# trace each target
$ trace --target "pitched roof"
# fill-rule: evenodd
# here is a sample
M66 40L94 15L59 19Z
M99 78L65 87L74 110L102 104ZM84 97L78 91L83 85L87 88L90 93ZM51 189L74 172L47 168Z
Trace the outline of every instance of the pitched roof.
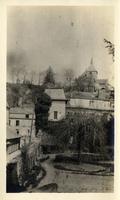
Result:
M97 71L93 65L90 65L87 69L86 71L89 72L97 72Z
M26 107L22 106L24 107L13 107L10 109L10 113L20 113L23 114L21 113L28 114L33 114L34 112L34 107Z
M93 58L91 58L90 66L88 67L86 71L91 72L97 72L97 71L94 66L93 62Z
M12 127L7 127L7 138L5 139L11 139L20 138L20 135L18 135L16 129Z
M68 93L66 93L66 97L76 99L76 98L80 99L78 98L85 99L91 99L95 98L96 94L96 93L87 92L83 92L79 91L81 92L75 91L74 90L71 94L71 95Z
M45 89L45 93L49 95L50 96L52 100L66 100L64 92L64 90L62 89L53 88L55 89L48 88L50 89Z

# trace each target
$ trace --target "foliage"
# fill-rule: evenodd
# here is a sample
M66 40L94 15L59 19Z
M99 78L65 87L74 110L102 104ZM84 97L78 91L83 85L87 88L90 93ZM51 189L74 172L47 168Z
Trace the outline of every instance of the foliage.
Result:
M11 84L13 85L7 85L7 97L8 105L9 103L10 107L14 107L18 106L19 99L20 95L20 90L19 85L15 84Z
M107 132L108 130L107 125L109 122L106 115L98 115L94 113L89 113L89 114L84 112L84 113L69 114L66 119L62 120L58 122L50 122L49 124L48 133L56 136L58 143L59 146L64 150L70 147L70 146L75 149L79 152L84 151L94 153L100 153L103 155L107 154L105 149L107 142ZM70 144L70 141L72 137L72 144Z
M95 88L95 78L94 80L93 76L85 77L87 76L84 77L80 76L77 78L75 78L73 86L73 90L84 92L86 91L87 92L94 92Z
M73 116L73 117L76 122L78 127L79 127L78 130L79 130L78 133L76 133L77 138L80 133L80 137L82 141L81 145L79 142L78 147L82 150L84 151L85 149L92 153L93 152L97 152L101 151L102 152L104 150L106 141L106 134L105 125L104 127L102 116L99 116L93 113L91 114L85 113L83 114L79 113L75 116Z
M115 52L115 48L113 43L112 43L106 39L104 39L104 43L106 43L105 49L106 48L107 48L110 55L111 53L112 57L113 61L114 61Z
M43 130L43 131L47 129L48 122L49 110L49 109L51 105L51 98L45 93L41 93L39 97L38 97L36 102L35 105L35 120L36 132L36 136L37 134L39 130L39 129Z
M41 95L44 91L44 87L43 86L35 85L37 86L31 85L31 90L32 102L35 104L36 103L38 98L42 96Z
M54 74L53 70L51 66L49 66L48 70L46 72L46 76L45 76L43 85L44 85L48 87L50 86L51 87L55 85L55 81Z
M28 150L29 146L27 145L26 145L21 148L21 152L22 166L22 174L21 172L22 178L21 176L22 180L22 183L24 183L24 182L28 177L29 173L28 158Z
M69 68L70 69L65 69L64 74L66 81L67 82L70 87L74 78L74 73L73 69Z
M44 87L43 86L35 85L30 84L32 83L27 83L27 82L23 84L13 84L8 83L7 86L7 97L8 105L9 103L10 107L14 107L19 106L19 102L21 98L22 100L22 104L27 104L28 102L32 104L33 103L35 104L37 99L41 94L44 90Z

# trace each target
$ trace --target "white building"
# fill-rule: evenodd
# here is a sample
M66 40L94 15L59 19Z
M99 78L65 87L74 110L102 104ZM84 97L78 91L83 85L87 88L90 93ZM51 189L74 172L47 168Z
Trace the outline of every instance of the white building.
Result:
M22 166L21 160L21 156L20 143L20 139L21 137L17 134L15 129L11 127L8 126L7 129L6 147L6 151L7 155L6 154L7 161L6 165L7 169L6 172L7 170L7 191L8 191L14 188L14 186L18 185L19 183L19 179L21 171L21 164Z
M71 98L69 101L68 105L67 106L67 112L72 111L79 111L83 109L85 110L98 111L113 112L114 112L114 102L109 100L94 99L82 98Z
M58 88L50 89L51 88L47 89L46 88L45 93L50 96L52 100L52 104L50 108L49 115L49 120L52 121L58 121L64 118L65 118L66 112L66 103L67 101L65 97L64 90L62 89L56 89Z
M14 127L19 135L22 136L22 140L21 141L29 142L29 137L33 137L34 136L35 128L34 123L35 125L35 120L34 107L30 106L32 107L22 106L24 107L15 107L10 109L9 120L9 126Z

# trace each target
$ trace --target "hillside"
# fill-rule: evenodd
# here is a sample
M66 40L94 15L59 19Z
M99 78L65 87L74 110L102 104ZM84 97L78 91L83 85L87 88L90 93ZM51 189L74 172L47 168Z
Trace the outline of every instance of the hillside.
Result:
M10 107L22 106L20 105L25 104L31 104L35 103L37 97L43 90L44 92L44 88L41 86L36 85L22 84L7 83L7 101Z

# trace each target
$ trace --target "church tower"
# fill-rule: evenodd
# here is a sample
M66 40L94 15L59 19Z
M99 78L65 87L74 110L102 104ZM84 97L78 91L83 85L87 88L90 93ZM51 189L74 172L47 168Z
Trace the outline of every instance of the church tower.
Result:
M90 65L86 71L86 74L88 78L91 78L95 80L97 79L98 72L95 68L93 62L93 58L91 58Z

